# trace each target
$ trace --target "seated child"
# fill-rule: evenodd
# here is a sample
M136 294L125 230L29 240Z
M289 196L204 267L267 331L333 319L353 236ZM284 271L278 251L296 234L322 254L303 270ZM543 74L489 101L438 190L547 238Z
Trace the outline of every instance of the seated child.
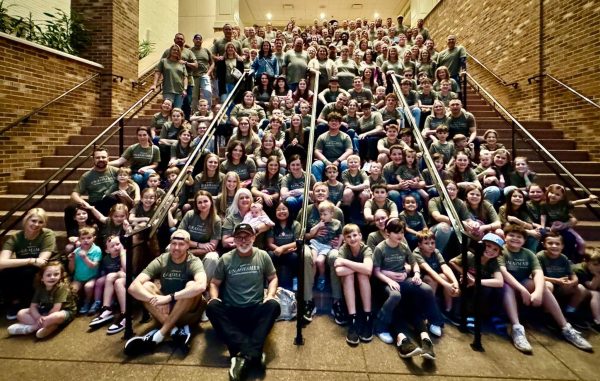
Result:
M83 208L82 206L78 206L75 210L75 214L74 219L77 224L77 230L71 230L67 231L68 241L67 245L65 247L65 253L70 254L77 247L79 247L79 229L86 227L94 227L90 222L89 214L87 209Z
M460 295L459 283L452 270L446 263L442 255L435 246L435 236L433 232L427 228L416 233L418 241L418 246L413 252L416 261L424 272L423 281L430 286L435 294L439 285L443 287L445 313L448 317L452 313L453 298ZM437 333L431 332L435 335Z
M600 332L600 248L594 248L593 250L589 250L589 255L586 255L586 260L583 262L574 266L573 269L578 279L579 283L585 287L584 295L590 298L590 307L593 319L592 327L595 331Z
M344 184L337 180L338 174L338 167L334 164L328 164L325 169L325 174L327 178L326 182L329 192L328 200L332 202L336 207L340 207L344 191Z
M403 206L404 210L400 213L399 217L406 224L405 233L405 238L411 250L415 250L419 241L417 236L419 231L420 231L427 227L423 214L417 210L418 205L416 200L413 195L409 195L404 198Z
M98 316L93 319L88 326L91 328L97 328L109 321L114 319L114 323L107 329L107 335L116 334L124 329L126 288L125 290L125 284L126 252L117 236L110 236L106 242L106 254L102 259L100 263L100 276L96 282L96 300L99 301L102 294L102 307ZM113 298L116 294L120 309L120 314L116 314L112 307Z
M115 199L117 203L123 203L129 208L134 207L132 206L140 200L140 189L137 183L131 179L131 169L128 167L120 167L117 172L117 182L107 191L106 196Z
M326 230L326 234L317 235L310 240L310 247L314 263L318 272L317 289L322 292L325 287L325 262L331 250L338 248L332 247L331 243L334 238L339 238L338 242L342 243L342 223L337 219L333 218L334 214L334 204L328 201L323 201L318 205L318 210L320 217L320 221L310 228L310 233L314 236L323 226Z
M371 162L369 167L369 175L368 179L371 186L378 184L387 185L386 181L383 176L382 174L382 170L383 166L380 162Z
M588 328L579 317L576 313L578 307L585 297L585 287L579 284L577 276L574 273L569 260L562 252L564 248L563 239L560 235L554 232L551 232L543 238L543 244L545 249L537 253L537 257L542 269L546 283L546 287L554 294L559 303L566 300L567 304L564 310L566 319L580 329L584 329Z
M92 307L92 300L95 283L98 273L98 265L103 253L100 248L94 244L96 232L94 228L85 227L80 230L79 236L80 246L72 253L68 255L69 263L69 269L73 274L73 280L70 287L77 296L83 286L85 295L85 299L78 312L83 315L90 313L96 313L101 306L95 303Z
M264 224L270 227L275 226L275 223L271 220L267 214L263 209L263 205L257 202L253 202L250 207L250 212L245 215L242 223L246 223L251 225L255 230L258 230L259 225Z
M390 218L387 222L385 228L387 238L375 247L373 260L374 274L384 285L385 301L376 318L374 328L377 335L382 341L389 344L393 343L394 339L390 332L390 328L394 328L398 333L396 337L396 343L400 357L405 358L420 355L429 360L435 359L432 342L427 332L423 319L428 319L431 325L430 329L441 335L441 317L435 301L435 297L430 286L422 282L420 269L412 253L403 240L405 224L397 218ZM394 318L396 309L402 298L405 304L404 309L415 315L415 328L419 331L421 340L421 349L412 343L409 338L396 327L391 327L393 323L398 326L398 321ZM412 270L414 275L409 279L408 269Z
M456 151L453 143L446 140L449 135L449 130L447 126L442 124L436 127L435 134L437 141L431 144L429 150L432 155L436 153L442 154L444 158L444 162L447 164L454 156Z
M502 289L504 285L504 281L498 263L498 258L502 252L503 247L505 242L501 237L493 233L488 233L483 236L481 241L484 245L483 252L480 259L481 267L481 277L482 295L479 300L486 300L489 309L489 313L492 317L492 321L499 324L498 326L505 330L505 326L501 322L498 317L501 313L502 297ZM461 282L465 273L467 277L467 290L466 294L470 295L475 283L476 270L475 267L475 255L472 251L468 251L467 258L466 273L463 266L461 254L451 259L449 263L461 276ZM446 311L446 316L457 326L458 322L454 314L451 314Z
M74 317L77 312L76 296L71 292L68 280L67 274L62 266L59 262L51 261L40 268L35 283L35 290L33 298L29 307L21 310L17 314L18 323L12 324L7 328L9 335L27 335L35 332L38 339L44 339L59 328L67 325Z
M587 351L592 351L592 345L579 334L565 318L556 299L550 290L545 287L544 275L538 260L534 253L523 247L527 234L523 228L517 225L508 225L504 230L506 238L506 244L503 250L503 255L499 257L500 270L505 281L504 292L504 306L512 327L511 337L516 348L525 353L532 353L532 348L525 335L525 329L520 323L517 301L521 301L525 306L543 307L552 317L561 329L564 338L578 348Z
M375 214L377 210L382 209L386 211L389 217L398 217L398 209L395 203L388 198L388 192L385 184L376 184L371 186L371 190L373 197L366 202L363 209L363 213L365 221L370 226L374 226L375 222Z
M371 291L370 278L373 266L372 255L372 251L366 244L362 242L362 235L358 226L354 224L347 224L343 229L344 244L340 247L338 256L334 263L335 273L341 280L342 287L347 308L350 320L350 326L346 338L346 342L351 345L357 345L361 342L368 342L372 341L373 325L371 311ZM358 284L363 312L359 318L357 315L355 283Z
M348 169L344 170L342 174L342 182L345 187L342 199L342 204L346 206L351 206L354 200L358 198L362 207L364 206L366 201L371 198L368 176L365 171L360 168L360 157L354 154L347 157Z

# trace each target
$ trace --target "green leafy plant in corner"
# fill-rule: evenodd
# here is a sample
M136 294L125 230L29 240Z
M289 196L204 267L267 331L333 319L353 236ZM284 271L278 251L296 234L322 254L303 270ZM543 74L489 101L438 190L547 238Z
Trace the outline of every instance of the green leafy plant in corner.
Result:
M4 0L0 0L0 32L11 34L13 29L12 24L13 20L11 16L9 14L8 16L8 11L9 7L14 6L14 4L8 5L4 5Z
M82 51L90 41L90 37L89 33L85 28L82 16L73 11L70 16L60 9L56 8L57 14L45 13L49 20L45 20L42 26L43 33L40 37L39 42L47 46L67 53L76 55Z
M138 59L140 60L144 58L154 51L155 47L155 43L151 42L148 40L144 40L139 43L138 50Z

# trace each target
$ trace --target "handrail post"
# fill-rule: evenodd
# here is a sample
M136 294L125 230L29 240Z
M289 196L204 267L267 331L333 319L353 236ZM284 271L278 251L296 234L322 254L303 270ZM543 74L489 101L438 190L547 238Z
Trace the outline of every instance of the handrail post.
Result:
M127 340L133 336L132 311L132 297L128 291L131 284L133 280L133 252L132 235L125 235L123 244L126 250L126 293L125 316L125 325L124 338Z
M119 156L120 158L123 154L124 150L124 121L122 117L119 121Z
M294 339L294 345L304 345L304 340L302 332L302 318L303 320L305 306L304 305L304 291L306 286L304 283L304 257L306 254L304 248L304 243L303 239L298 238L296 241L296 247L299 255L298 278L297 301L298 299L297 308L297 314L296 335Z
M461 73L462 81L461 85L462 89L463 106L466 110L467 108L467 83L466 72L462 72L464 73Z
M460 283L461 298L460 309L460 330L463 332L467 332L467 308L468 302L467 298L468 278L468 252L466 244L466 241L463 236L463 241L461 244L461 259L463 271L462 272L462 277Z
M481 317L481 303L482 289L481 282L482 272L481 257L484 246L478 244L474 254L475 275L474 298L474 338L471 346L473 350L483 352L484 350L481 339L482 318ZM463 241L467 241L466 236Z

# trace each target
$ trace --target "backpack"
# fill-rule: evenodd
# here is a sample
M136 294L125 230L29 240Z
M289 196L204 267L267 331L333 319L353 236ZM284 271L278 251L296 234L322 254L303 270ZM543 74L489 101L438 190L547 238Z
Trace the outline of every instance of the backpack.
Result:
M278 321L283 320L291 320L295 318L297 314L297 303L295 293L281 287L277 287L276 296L280 304L281 312L279 316L276 320Z

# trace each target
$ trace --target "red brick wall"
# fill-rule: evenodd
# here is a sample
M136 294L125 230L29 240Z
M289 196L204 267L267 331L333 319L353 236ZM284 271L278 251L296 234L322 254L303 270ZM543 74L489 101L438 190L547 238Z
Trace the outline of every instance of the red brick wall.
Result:
M116 117L126 110L141 95L136 91L132 91L131 83L137 79L139 6L137 0L71 0L71 9L83 15L86 25L92 36L92 40L88 48L82 53L82 57L101 63L105 67L101 90L102 115ZM123 82L113 81L114 76L123 77Z
M600 130L600 109L595 108L563 90L546 77L542 84L527 85L527 78L540 72L540 1L506 0L501 1L483 0L442 0L427 17L425 22L435 41L438 49L443 49L448 34L456 34L459 42L472 54L507 82L518 81L520 86L516 89L504 87L483 69L471 62L468 69L474 77L520 120L535 120L540 118L552 121L555 127L563 130L566 136L577 140L579 149L587 149L596 160L600 159L600 140L596 138L596 132ZM543 4L543 50L542 69L600 104L600 39L597 34L600 29L600 4L592 0L545 0ZM543 107L539 100L539 86L543 86Z
M4 127L19 118L100 71L97 67L12 40L0 36L0 127ZM78 134L82 126L87 126L100 112L99 93L100 79L95 79L47 108L32 118L0 136L0 192L6 191L6 181L22 178L25 169L38 166L42 156L53 155L55 145L66 143L69 135Z

